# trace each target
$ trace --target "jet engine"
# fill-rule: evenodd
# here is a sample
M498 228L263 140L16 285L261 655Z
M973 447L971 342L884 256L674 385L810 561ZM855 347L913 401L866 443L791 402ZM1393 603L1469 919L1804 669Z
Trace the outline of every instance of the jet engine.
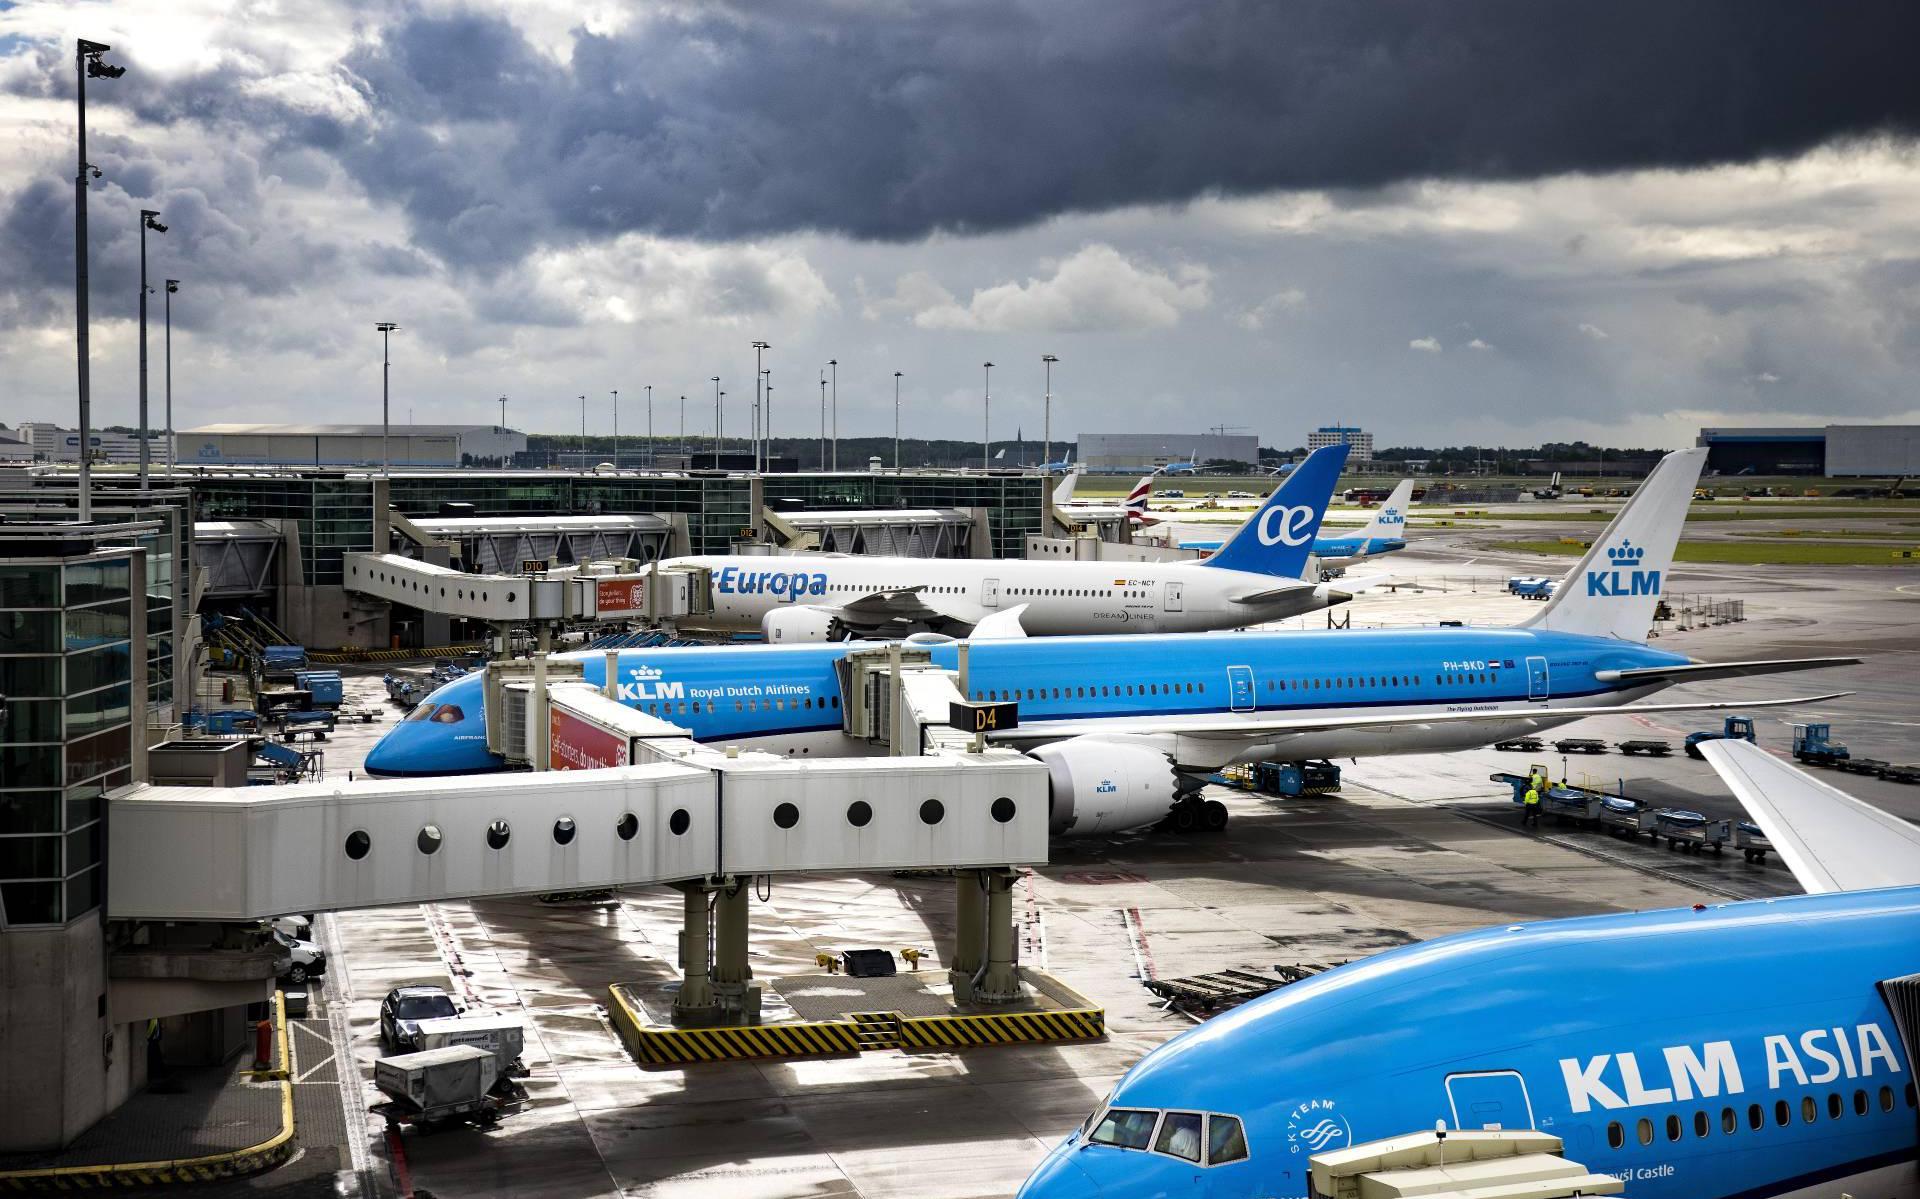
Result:
M1167 817L1182 793L1181 781L1166 754L1141 740L1123 735L1085 735L1035 748L1031 755L1047 765L1050 772L1050 830L1053 834L1077 836L1122 831L1156 823Z
M811 642L825 642L843 640L847 635L843 622L831 612L815 606L797 605L771 609L762 619L762 630L768 644Z

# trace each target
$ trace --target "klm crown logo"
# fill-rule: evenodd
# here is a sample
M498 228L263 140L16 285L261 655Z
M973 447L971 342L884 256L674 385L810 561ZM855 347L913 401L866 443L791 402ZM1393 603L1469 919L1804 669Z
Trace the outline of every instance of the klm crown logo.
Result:
M1661 574L1660 570L1645 570L1637 568L1645 556L1645 549L1624 538L1618 545L1607 547L1606 553L1611 569L1588 571L1586 575L1587 595L1592 596L1619 597L1630 596L1656 596L1660 594Z

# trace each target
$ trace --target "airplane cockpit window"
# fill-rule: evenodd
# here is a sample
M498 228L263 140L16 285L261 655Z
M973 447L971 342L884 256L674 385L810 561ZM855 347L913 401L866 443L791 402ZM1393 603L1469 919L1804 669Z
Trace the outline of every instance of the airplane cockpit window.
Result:
M1111 1146L1124 1149L1147 1150L1152 1137L1157 1115L1155 1111L1135 1109L1116 1109L1107 1111L1088 1138L1091 1143Z
M420 704L404 718L404 722L422 722L432 717L438 706L434 704Z
M1211 1166L1245 1159L1248 1155L1247 1145L1240 1120L1234 1117L1215 1114L1208 1117L1208 1141L1207 1164Z
M464 721L464 713L460 706L455 704L443 704L433 714L431 718L432 722L442 724L458 724Z
M1154 1148L1156 1152L1193 1162L1200 1161L1202 1122L1202 1115L1195 1113L1169 1112L1162 1122Z

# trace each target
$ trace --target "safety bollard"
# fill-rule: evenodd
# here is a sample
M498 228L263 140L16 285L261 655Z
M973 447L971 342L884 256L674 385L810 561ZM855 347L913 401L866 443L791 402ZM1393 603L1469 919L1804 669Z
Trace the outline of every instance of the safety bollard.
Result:
M263 1019L256 1022L256 1050L254 1068L258 1070L270 1069L273 1064L273 1051L272 1047L273 1029L271 1020Z

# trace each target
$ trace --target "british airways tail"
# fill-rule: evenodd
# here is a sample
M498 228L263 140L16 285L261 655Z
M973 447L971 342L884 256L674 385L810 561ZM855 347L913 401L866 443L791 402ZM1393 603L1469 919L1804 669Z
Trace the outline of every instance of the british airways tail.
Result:
M1142 477L1128 495L1124 507L1127 522L1131 525L1149 525L1156 523L1148 514L1154 476L1150 474Z
M1348 446L1339 443L1316 450L1303 461L1216 553L1203 561L1204 566L1288 578L1301 577L1322 519L1347 456Z
M1655 467L1543 609L1522 627L1645 642L1655 609L1662 596L1692 495L1708 452L1703 447L1668 453Z
M1360 536L1364 545L1375 540L1404 539L1407 514L1411 503L1413 479L1403 479L1376 511L1368 525L1364 528Z

